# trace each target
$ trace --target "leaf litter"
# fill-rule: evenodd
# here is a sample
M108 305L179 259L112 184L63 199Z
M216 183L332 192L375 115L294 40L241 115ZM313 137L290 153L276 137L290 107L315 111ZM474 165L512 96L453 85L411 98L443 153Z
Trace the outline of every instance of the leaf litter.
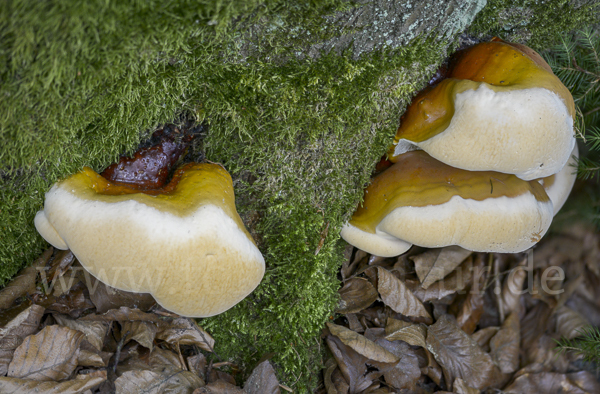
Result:
M50 247L30 266L21 271L0 293L0 393L83 393L87 394L104 393L132 394L143 393L231 393L260 394L280 393L282 388L289 390L286 386L280 384L269 361L262 361L250 375L244 387L237 385L244 377L239 366L222 360L215 351L215 340L193 320L173 314L158 306L150 295L125 292L111 288L98 281L85 271L70 251L55 251Z
M433 249L414 247L402 256L382 258L348 246L341 270L340 307L322 333L330 356L324 364L319 394L376 393L527 393L531 392L560 393L600 393L600 367L571 351L559 351L556 340L577 338L590 325L600 326L600 236L591 226L576 224L543 240L531 251L516 254L474 253L455 246Z

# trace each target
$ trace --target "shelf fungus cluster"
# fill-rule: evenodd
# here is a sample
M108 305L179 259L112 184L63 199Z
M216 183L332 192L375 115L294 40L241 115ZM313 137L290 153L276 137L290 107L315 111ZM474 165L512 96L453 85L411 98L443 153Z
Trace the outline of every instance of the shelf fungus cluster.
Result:
M46 195L44 209L36 213L35 222L37 230L49 243L60 249L71 249L83 266L93 275L106 284L121 290L151 294L165 309L189 317L206 317L221 313L235 305L255 289L263 277L265 266L264 259L236 211L232 179L225 169L219 165L210 163L189 163L176 170L169 184L151 188L142 188L109 180L88 168L54 185Z
M460 51L452 57L443 79L418 94L403 116L393 145L388 152L388 160L394 164L375 177L365 191L364 201L340 233L346 241L372 254L383 256L396 256L406 251L414 244L425 247L458 245L470 250L485 252L520 252L532 247L546 233L554 216L563 205L574 184L577 149L573 127L575 112L572 96L539 55L529 48L495 39Z

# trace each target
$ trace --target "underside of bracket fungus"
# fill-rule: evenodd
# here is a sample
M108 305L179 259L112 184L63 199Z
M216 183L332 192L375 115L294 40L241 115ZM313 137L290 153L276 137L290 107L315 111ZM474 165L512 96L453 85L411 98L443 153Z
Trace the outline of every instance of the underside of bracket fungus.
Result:
M547 177L560 171L568 160L575 143L573 124L575 109L571 94L541 57L531 49L519 44L510 44L497 39L491 42L482 43L457 52L450 60L446 78L418 94L403 116L393 145L388 153L390 161L395 162L402 153L417 148L423 149L433 157L453 167L477 171L495 171L512 174L526 180Z
M263 258L236 211L233 187L231 177L221 165L189 163L178 169L168 185L158 188L141 190L130 185L112 182L88 168L54 185L46 195L44 209L38 212L35 219L36 228L47 241L59 249L71 249L83 266L93 275L106 284L125 291L149 293L165 308L181 315L192 317L206 317L221 313L235 305L255 289L263 277L265 266Z
M341 235L347 242L375 255L387 257L402 254L414 244L425 247L440 247L450 245L457 245L473 251L490 252L520 252L532 246L541 239L548 229L553 217L553 204L539 181L525 181L511 174L487 171L468 171L448 166L420 150L408 152L398 156L395 164L374 178L366 190L363 203L354 214L350 222L343 227Z

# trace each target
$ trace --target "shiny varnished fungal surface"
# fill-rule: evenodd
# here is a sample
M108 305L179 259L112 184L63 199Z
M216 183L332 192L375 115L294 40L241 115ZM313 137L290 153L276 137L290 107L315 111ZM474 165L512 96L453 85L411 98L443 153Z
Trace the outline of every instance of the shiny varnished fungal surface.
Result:
M549 201L542 185L536 181L524 181L513 175L489 171L467 171L451 167L433 158L423 151L412 151L401 155L396 163L374 178L365 191L364 200L353 215L350 223L364 231L374 233L376 227L386 215L395 209L401 207L422 207L430 205L439 205L447 202L454 196L477 201L493 198L506 197L513 198L527 193L532 194L540 203Z

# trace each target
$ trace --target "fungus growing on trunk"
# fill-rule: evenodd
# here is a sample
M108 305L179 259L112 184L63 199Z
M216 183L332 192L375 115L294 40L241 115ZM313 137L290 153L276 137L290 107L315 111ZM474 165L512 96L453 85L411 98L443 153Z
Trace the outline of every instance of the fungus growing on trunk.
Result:
M71 249L84 268L105 284L125 291L149 293L166 309L187 317L206 317L221 313L235 305L255 289L262 279L265 268L264 259L244 225L236 210L232 178L222 166L210 163L189 163L177 169L168 185L163 185L143 176L141 184L110 181L87 167L78 173L54 185L46 195L44 209L36 213L35 222L37 230L49 243L60 249ZM165 181L163 165L171 166L174 161L155 167L155 173ZM141 161L144 156L135 155ZM154 154L156 150L145 150Z
M414 244L425 247L440 247L450 245L457 245L473 251L490 252L520 252L529 248L539 241L549 228L554 213L553 204L540 182L522 180L514 175L488 171L468 171L449 166L420 151L407 152L398 156L395 164L375 177L365 191L364 202L356 211L349 223L343 227L341 235L349 243L372 254L388 257L401 254Z
M574 103L570 92L552 72L547 63L534 51L522 45L507 43L497 40L479 44L458 52L452 57L446 78L418 94L403 116L393 145L388 152L390 161L395 162L402 153L417 148L423 149L433 157L453 167L477 171L495 171L513 174L526 180L546 177L556 173L564 167L575 145L573 126L575 111Z

